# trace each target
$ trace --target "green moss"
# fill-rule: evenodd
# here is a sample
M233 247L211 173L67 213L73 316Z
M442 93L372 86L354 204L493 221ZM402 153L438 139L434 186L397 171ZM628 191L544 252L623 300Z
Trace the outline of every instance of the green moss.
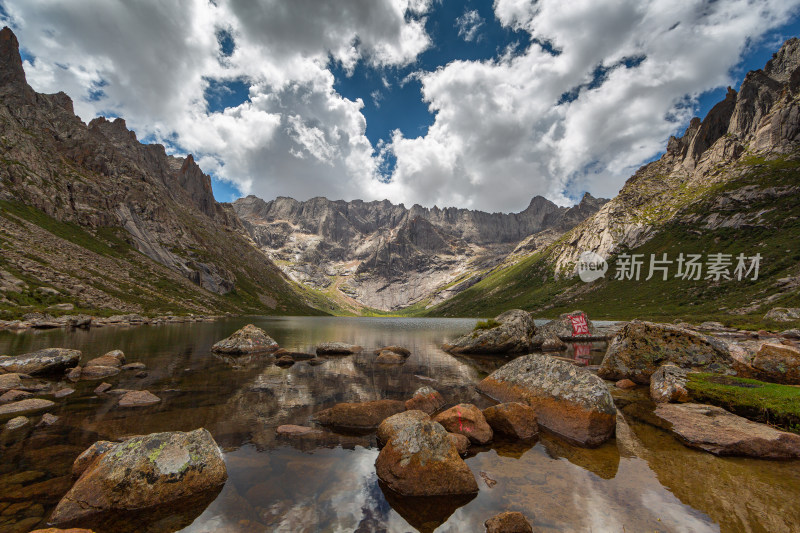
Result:
M796 433L800 433L800 387L768 383L750 379L704 373L690 373L687 388L694 400L719 406L741 416L757 421L771 424Z
M148 455L148 459L152 462L155 463L155 462L158 458L165 447L166 447L167 443L168 442L164 441L155 449Z
M493 319L488 319L486 320L482 320L477 322L474 328L475 331L482 330L486 330L493 329L500 326L501 323Z

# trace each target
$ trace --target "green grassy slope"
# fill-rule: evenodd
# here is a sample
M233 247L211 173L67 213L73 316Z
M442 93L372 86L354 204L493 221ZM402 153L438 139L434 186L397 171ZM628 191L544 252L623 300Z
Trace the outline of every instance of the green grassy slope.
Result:
M760 189L795 187L800 183L800 159L782 158L770 161L751 157L739 162L747 171L735 179L711 187L681 212L680 218L717 212L721 215L758 214L753 225L737 228L704 229L678 221L667 222L653 239L634 249L619 251L646 255L641 281L614 281L616 257L609 258L610 268L605 278L588 284L576 278L556 280L548 256L549 248L534 254L513 265L498 269L482 281L453 298L425 312L428 316L493 316L510 308L520 308L551 316L577 308L584 310L594 318L618 319L647 318L665 320L680 318L694 322L719 319L732 325L786 327L786 324L765 324L761 317L772 307L800 307L800 295L797 291L782 293L775 280L800 273L800 202L794 194L781 196L770 195L744 204L717 202L722 196L755 188ZM690 281L672 277L664 282L659 276L645 282L649 255L667 253L669 259L675 260L681 252L703 254L716 253L753 255L760 252L762 259L758 281ZM774 299L750 310L750 305L775 294Z

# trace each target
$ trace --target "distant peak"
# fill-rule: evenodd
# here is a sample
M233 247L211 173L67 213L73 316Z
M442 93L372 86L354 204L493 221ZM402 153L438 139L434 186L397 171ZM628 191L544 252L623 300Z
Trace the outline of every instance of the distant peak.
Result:
M4 27L0 32L0 87L5 88L9 88L23 92L25 97L33 97L33 91L27 83L19 50L19 44L16 36L10 28Z

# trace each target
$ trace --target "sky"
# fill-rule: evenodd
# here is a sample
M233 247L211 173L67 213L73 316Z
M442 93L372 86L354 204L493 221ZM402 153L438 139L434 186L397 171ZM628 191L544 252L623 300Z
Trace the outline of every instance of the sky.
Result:
M216 198L225 202L250 193L268 200L276 197L387 200L397 203L462 207L507 212L524 210L533 196L542 195L564 206L577 202L584 192L611 198L640 165L661 155L670 135L681 135L692 116L702 116L752 69L761 68L787 37L800 36L800 0L473 0L458 2L447 0L195 0L0 0L0 20L18 34L28 81L37 92L66 92L74 100L76 113L87 122L96 116L123 117L142 142L159 142L177 156L191 153L211 178Z

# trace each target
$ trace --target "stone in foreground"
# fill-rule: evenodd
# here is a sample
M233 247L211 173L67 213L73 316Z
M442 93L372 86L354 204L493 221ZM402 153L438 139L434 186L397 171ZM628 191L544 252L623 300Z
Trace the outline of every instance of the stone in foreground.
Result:
M440 393L431 387L427 386L423 386L415 391L411 399L407 400L405 404L407 410L420 410L430 415L441 409L445 404L444 399Z
M461 403L437 415L433 420L441 424L448 432L461 434L467 437L471 443L482 445L491 441L493 437L493 433L492 429L487 422L482 412L474 405Z
M430 420L429 415L422 411L418 410L408 410L389 417L382 421L379 426L377 432L377 438L380 443L385 444L393 437L405 426L418 421L426 420Z
M341 342L330 342L321 344L316 347L316 355L347 355L357 353L361 351L362 347L359 346Z
M523 514L519 512L511 512L507 511L499 514L491 518L485 522L486 533L533 533L532 527Z
M443 349L451 353L459 354L502 353L521 353L532 349L532 341L535 331L534 321L530 314L523 310L513 309L503 313L494 319L499 325L490 329L477 329L457 339L450 344L444 344Z
M88 465L74 485L61 500L50 518L50 522L56 526L74 525L106 512L142 510L180 500L216 489L225 483L227 474L221 451L208 431L202 428L187 433L179 432L158 433L135 437L113 445Z
M374 401L353 403L341 403L317 413L316 420L323 425L341 429L352 429L359 430L374 429L378 427L382 421L391 416L405 410L404 402L393 400L386 399Z
M422 420L403 426L397 433L382 449L376 461L377 476L392 491L403 496L438 496L471 494L478 491L478 486L474 476L449 439L447 431L438 423L428 420Z
M616 409L609 391L602 379L586 370L545 355L533 354L517 358L494 372L478 384L478 389L499 402L519 402L531 406L536 412L539 425L580 445L591 447L598 446L613 436L616 423Z
M772 459L790 459L800 457L800 435L777 430L769 426L751 421L733 414L719 407L693 403L675 404L663 403L656 406L655 415L671 425L671 431L687 446L701 449L716 455L729 456L743 456Z
M538 426L536 412L533 408L527 405L516 402L511 402L490 406L482 411L487 422L495 433L516 440L530 440L538 437Z
M734 362L726 344L715 338L677 325L656 323L634 320L624 326L614 338L609 346L598 373L601 378L612 380L629 379L641 384L649 384L650 377L662 364L672 363L682 368L722 373L731 372Z
M760 347L751 363L756 378L761 380L793 385L800 384L800 350L793 346L774 343L766 343Z
M686 387L687 379L687 371L673 364L664 364L651 376L650 385L650 395L652 400L657 403L689 402L690 398L689 392Z
M0 370L10 373L20 373L30 375L37 375L63 373L67 369L77 366L81 356L81 352L76 350L57 348L48 348L21 355L0 358Z
M119 399L119 407L133 407L153 405L159 403L162 399L146 390L141 391L131 391L126 393Z
M252 324L248 324L227 338L216 343L212 347L212 351L224 354L245 354L271 352L275 351L280 348L277 343L263 330L257 327Z

